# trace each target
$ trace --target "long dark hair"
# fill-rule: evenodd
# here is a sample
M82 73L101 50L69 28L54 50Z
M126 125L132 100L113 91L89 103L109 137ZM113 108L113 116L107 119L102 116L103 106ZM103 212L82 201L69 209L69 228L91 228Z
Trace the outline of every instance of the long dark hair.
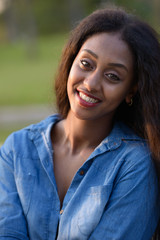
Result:
M127 13L121 9L102 9L94 12L79 23L79 25L72 31L71 36L63 52L56 79L55 86L58 110L63 119L67 116L70 106L67 94L67 83L69 74L72 64L82 45L89 37L95 34L105 32L119 32L122 38L128 45L134 57L134 80L138 85L138 89L133 99L133 106L129 107L125 102L122 102L117 111L116 118L124 122L132 128L139 135L147 139L154 158L160 160L160 47L157 34L148 24L140 20L136 17Z

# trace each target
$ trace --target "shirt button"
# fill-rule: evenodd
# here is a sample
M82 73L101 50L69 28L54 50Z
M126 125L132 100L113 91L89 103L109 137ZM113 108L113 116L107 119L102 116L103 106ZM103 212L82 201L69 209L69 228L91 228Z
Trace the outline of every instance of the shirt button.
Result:
M81 176L85 175L84 174L84 170L81 170L80 173Z
M63 214L63 211L65 210L61 209L60 212L60 214Z

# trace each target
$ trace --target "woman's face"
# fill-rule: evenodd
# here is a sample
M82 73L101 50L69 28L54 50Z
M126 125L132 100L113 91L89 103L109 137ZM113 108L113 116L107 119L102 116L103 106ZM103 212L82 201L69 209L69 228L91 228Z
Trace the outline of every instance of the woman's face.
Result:
M131 98L134 94L137 88L133 84L133 59L132 54L128 46L121 38L120 33L101 33L92 36L84 42L72 65L69 76L68 80L67 87L68 96L70 104L70 109L78 118L91 120L104 119L105 121L108 119L112 120L117 108L124 99L129 103Z

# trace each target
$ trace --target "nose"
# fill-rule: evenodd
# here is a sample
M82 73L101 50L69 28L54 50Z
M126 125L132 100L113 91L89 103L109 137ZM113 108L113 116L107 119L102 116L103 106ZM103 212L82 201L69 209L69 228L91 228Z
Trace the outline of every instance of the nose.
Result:
M91 72L93 73L89 72L91 73L87 76L86 77L84 80L84 84L87 90L90 91L99 91L101 88L101 77L99 72L98 71L96 72Z

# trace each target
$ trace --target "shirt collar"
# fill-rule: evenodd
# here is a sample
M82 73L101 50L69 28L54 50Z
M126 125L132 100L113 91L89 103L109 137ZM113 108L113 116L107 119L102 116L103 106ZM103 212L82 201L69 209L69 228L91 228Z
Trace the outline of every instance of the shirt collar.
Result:
M111 132L100 144L97 148L103 146L104 149L104 145L108 150L112 150L118 148L123 140L136 141L142 141L142 138L141 138L132 131L134 130L131 129L123 123L121 122L116 122ZM57 114L55 114L50 116L38 124L38 127L36 123L36 125L32 125L29 127L31 131L30 132L30 137L32 140L38 138L43 135L45 138L49 146L51 143L50 138L51 138L50 134L52 127L55 123L61 119L59 115Z
M30 131L29 135L31 140L38 138L41 136L45 136L46 141L49 142L50 142L50 137L51 137L50 135L52 127L56 122L60 120L60 116L57 114L53 114L55 115L52 115L48 117L44 120L37 124L34 124L28 127Z
M116 122L111 132L101 143L107 145L107 149L108 147L111 151L111 149L115 149L120 146L122 141L124 140L133 141L145 141L142 138L135 134L133 130L128 127L128 126L121 122Z

